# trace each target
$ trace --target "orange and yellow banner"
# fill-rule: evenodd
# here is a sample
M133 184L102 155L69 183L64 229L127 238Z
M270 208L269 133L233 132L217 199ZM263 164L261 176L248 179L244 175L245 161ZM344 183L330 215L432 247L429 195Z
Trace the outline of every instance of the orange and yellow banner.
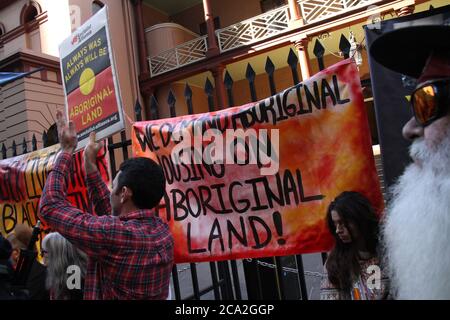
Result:
M59 48L61 61L61 72L66 100L66 113L69 120L73 121L77 131L78 143L77 150L81 150L87 143L90 132L95 131L97 139L102 139L124 129L123 113L118 80L116 75L109 29L107 5L101 9L60 44Z
M152 158L162 166L167 180L165 196L156 213L169 223L175 239L175 259L176 263L288 255L330 250L333 240L327 229L325 218L328 205L341 192L351 190L365 194L380 213L384 205L372 152L369 128L357 68L351 60L345 60L317 74L306 81L262 101L216 112L134 123L132 139L134 155Z
M4 236L13 231L16 225L23 223L33 226L37 223L38 215L39 202L48 175L54 164L60 148L59 144L44 149L0 161L0 166L2 170L0 177L0 231ZM83 151L73 154L73 162L72 169L68 175L68 190L67 195L70 202L77 207L85 212L89 212L94 213L92 204L89 200L87 192L84 167L83 162ZM97 160L97 165L104 181L108 183L109 179L107 154L107 149L105 146L99 153Z

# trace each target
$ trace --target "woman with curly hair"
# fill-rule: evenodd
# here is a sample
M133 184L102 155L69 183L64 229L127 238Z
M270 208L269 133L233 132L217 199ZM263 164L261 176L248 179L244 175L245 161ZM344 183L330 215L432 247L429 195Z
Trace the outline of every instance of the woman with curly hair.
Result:
M374 210L368 199L359 193L346 191L342 193L331 202L327 211L327 224L335 240L335 246L329 254L325 266L325 275L321 285L321 300L374 300L387 298L389 286L389 281L387 274L380 261L378 248L379 240L379 222Z

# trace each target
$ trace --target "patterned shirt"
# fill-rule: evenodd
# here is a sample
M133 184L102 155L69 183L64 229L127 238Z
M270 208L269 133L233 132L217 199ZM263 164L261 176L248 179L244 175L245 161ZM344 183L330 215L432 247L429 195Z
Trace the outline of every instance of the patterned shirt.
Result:
M363 259L359 259L361 273L353 282L353 287L351 291L347 292L337 288L329 281L326 267L324 267L324 274L322 280L320 292L320 300L378 300L387 299L389 294L389 279L387 275L387 271L381 266L377 257L373 257L365 260Z
M84 299L88 300L103 299L167 299L169 287L171 270L173 265L173 238L167 224L147 209L139 210L117 217L109 215L111 208L109 198L110 192L98 172L92 173L87 176L87 182L88 192L98 216L83 212L71 204L66 198L67 188L67 175L71 168L72 156L69 152L60 152L53 169L48 176L46 184L40 201L40 216L52 229L60 233L73 244L88 255L89 259L84 286Z

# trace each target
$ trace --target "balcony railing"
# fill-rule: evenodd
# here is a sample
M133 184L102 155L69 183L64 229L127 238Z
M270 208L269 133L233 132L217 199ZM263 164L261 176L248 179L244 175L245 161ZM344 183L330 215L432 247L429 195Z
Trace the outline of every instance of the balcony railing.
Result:
M224 52L275 36L288 30L290 17L287 5L218 30L216 32L220 52ZM149 58L151 77L188 65L206 58L207 46L207 36L203 36L177 46L176 47ZM350 12L360 7L368 6L383 1L381 0L298 0L303 20L306 25L315 22L341 14Z
M289 15L289 10L287 5L282 7L240 22L216 31L216 33L218 40L220 51L223 52L268 38L283 32L288 29Z
M298 1L301 11L302 17L304 20L305 24L311 23L343 13L349 11L353 10L359 7L366 6L375 3L380 2L380 0L300 0Z
M149 58L150 72L152 77L193 63L206 58L207 46L207 35L200 37L181 44L169 50L167 50Z

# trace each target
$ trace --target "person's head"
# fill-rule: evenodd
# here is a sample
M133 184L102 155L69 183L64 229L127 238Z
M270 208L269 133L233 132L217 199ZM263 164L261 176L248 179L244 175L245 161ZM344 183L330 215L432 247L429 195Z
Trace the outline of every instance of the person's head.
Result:
M383 66L411 78L417 79L417 85L411 95L410 101L412 106L413 116L404 126L402 132L404 137L412 142L410 149L410 154L415 164L420 167L425 166L430 167L435 171L450 174L447 164L450 158L450 42L441 40L450 38L450 28L449 19L444 20L443 14L423 21L399 22L393 24L393 31L388 32L376 39L370 49L371 55Z
M330 281L339 288L348 289L351 284L351 277L355 275L359 274L359 260L361 252L370 252L373 256L377 254L379 224L374 209L367 198L358 192L346 191L337 196L329 205L326 218L329 229L335 239L335 246L331 252L327 261L327 268Z
M432 51L419 78L416 88L411 97L411 101L414 115L403 127L403 134L405 138L411 140L410 154L414 162L420 167L427 166L439 173L449 174L448 163L450 159L450 50L446 51Z
M416 88L411 97L414 115L403 128L404 137L411 140L410 154L414 162L407 167L395 186L390 190L391 199L386 212L383 227L383 245L390 271L391 287L399 299L450 299L450 287L445 279L450 278L450 254L447 254L450 241L450 196L450 99L450 42L442 40L450 38L450 19L443 20L444 14L440 14L442 18L438 25L411 26L393 31L380 37L374 58L383 65L399 73L418 79ZM389 44L389 50L381 50ZM393 54L393 58L389 58L388 54Z
M372 206L368 199L360 193L352 191L345 191L336 197L330 204L327 211L327 218L328 228L334 237L336 242L336 246L343 247L356 247L360 250L366 250L370 252L375 253L378 241L378 219Z
M7 237L12 246L12 252L11 256L12 264L15 265L17 264L20 254L20 250L26 249L32 237L32 228L25 224L17 224L14 229Z
M112 189L110 201L113 215L118 216L137 209L151 209L158 205L165 192L165 178L162 168L154 161L150 159L142 157L126 159L121 165L117 174L112 184Z
M42 248L41 253L44 263L47 267L46 288L52 291L52 295L57 299L62 299L66 298L67 289L67 279L69 275L68 270L72 275L73 271L67 269L70 267L73 268L79 268L81 278L84 278L86 274L87 258L86 254L80 250L79 250L60 234L56 232L52 232L45 236L42 242Z

